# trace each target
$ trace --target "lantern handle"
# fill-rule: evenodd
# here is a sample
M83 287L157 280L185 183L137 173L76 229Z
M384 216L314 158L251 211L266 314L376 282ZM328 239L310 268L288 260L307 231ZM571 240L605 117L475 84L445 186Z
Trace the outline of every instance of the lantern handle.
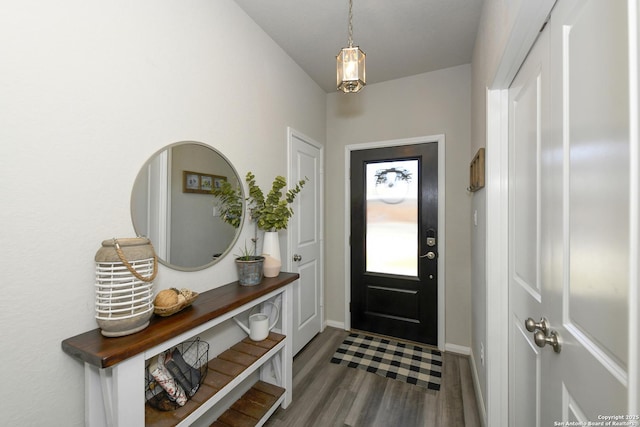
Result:
M139 274L133 267L125 258L124 254L116 238L113 238L116 253L121 261L132 274L138 279L144 282L152 282L155 278L158 272L157 265L157 257L150 242L149 243L151 246L154 253L153 260L154 261L153 268L153 272L150 277L145 277Z

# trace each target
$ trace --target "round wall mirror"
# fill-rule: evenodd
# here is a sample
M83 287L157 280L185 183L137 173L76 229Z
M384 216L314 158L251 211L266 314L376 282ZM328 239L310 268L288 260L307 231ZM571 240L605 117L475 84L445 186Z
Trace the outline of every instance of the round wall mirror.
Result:
M234 186L242 187L237 173L229 161L218 151L203 143L187 141L170 145L157 152L143 165L134 183L131 199L131 213L134 229L138 235L145 236L151 240L160 262L172 268L185 271L193 271L202 269L214 264L229 252L237 240L242 224L237 229L221 220L216 211L216 199L211 193L211 189L226 180Z

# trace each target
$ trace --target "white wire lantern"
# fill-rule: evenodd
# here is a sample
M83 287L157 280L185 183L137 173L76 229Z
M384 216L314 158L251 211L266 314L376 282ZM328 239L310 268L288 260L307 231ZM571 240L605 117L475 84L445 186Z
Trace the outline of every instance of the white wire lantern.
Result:
M147 238L135 238L115 239L102 241L102 246L97 252L95 258L96 265L95 300L96 320L104 336L115 337L132 334L147 327L154 310L153 299L153 281L157 273L157 258L150 242Z

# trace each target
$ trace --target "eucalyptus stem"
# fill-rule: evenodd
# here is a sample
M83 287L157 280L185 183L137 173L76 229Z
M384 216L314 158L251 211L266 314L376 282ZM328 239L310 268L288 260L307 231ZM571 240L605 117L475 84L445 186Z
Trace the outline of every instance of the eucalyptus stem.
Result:
M251 240L253 241L254 247L254 254L258 255L257 247L257 243L259 239L258 236L258 230L257 223L254 223L254 236Z

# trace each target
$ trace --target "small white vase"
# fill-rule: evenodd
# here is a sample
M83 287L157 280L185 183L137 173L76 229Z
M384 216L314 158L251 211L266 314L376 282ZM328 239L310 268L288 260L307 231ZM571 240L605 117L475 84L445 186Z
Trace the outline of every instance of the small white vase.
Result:
M263 241L263 245L262 254L268 254L272 257L280 261L281 260L279 242L279 236L277 231L269 231L264 233Z
M264 277L277 277L282 267L279 244L279 236L277 231L273 232L265 232L263 239L263 247L262 254L265 258L264 269Z

